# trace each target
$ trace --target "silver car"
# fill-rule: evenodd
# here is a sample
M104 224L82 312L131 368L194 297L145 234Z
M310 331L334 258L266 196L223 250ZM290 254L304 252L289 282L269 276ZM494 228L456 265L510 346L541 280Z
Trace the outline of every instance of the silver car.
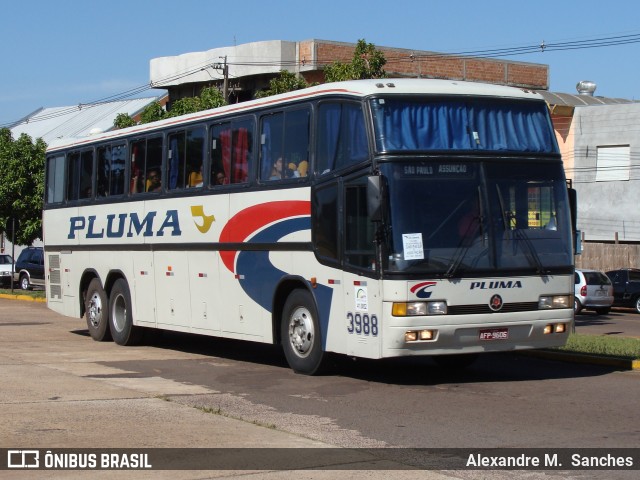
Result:
M583 269L575 271L575 287L574 310L577 315L583 309L588 309L595 310L597 314L603 315L609 313L614 300L613 291L613 287L609 278L602 272L595 270L589 270Z
M13 273L13 261L11 256L6 254L0 254L0 287L4 287L8 288L11 287Z

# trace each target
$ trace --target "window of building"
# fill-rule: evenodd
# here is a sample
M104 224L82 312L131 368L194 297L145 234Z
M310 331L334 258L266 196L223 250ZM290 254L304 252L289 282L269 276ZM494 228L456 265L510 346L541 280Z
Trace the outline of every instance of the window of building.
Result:
M613 181L622 181L630 179L630 145L624 146L601 146L597 147L596 182Z

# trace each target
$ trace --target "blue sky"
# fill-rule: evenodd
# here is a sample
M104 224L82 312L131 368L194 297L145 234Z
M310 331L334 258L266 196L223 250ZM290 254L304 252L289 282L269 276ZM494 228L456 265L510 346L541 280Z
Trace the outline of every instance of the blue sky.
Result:
M485 0L459 1L408 0L355 2L324 0L313 2L281 0L265 1L244 0L236 2L181 0L111 0L95 2L64 0L3 0L0 12L2 26L0 30L0 127L21 118L38 108L64 106L93 102L149 83L149 60L155 58L257 41L318 39L354 42L361 38L376 45L448 53L509 49L534 45L573 42L581 44L593 39L626 36L640 40L640 1L576 1L540 0L532 2ZM573 93L578 80L592 80L598 84L596 95L640 99L640 42L625 45L541 52L501 57L512 60L548 64L550 68L550 90Z

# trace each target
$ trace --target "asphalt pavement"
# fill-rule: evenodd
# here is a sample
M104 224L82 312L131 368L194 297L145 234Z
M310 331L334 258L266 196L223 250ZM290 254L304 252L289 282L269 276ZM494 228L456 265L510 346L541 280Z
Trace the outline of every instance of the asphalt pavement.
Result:
M185 456L198 455L201 451L175 449L206 449L209 454L218 456L225 469L189 470L130 469L95 471L75 468L31 470L28 475L21 469L0 470L0 478L147 478L195 479L248 477L272 479L291 478L294 469L296 478L387 479L391 473L395 479L439 479L454 478L435 470L409 470L406 465L372 456L361 450L337 449L332 445L282 431L267 425L260 425L225 416L220 412L186 406L168 400L166 396L216 393L205 387L156 377L140 377L102 364L117 356L119 360L181 359L199 354L149 347L120 347L111 342L98 343L91 340L81 319L68 319L47 309L45 304L0 298L0 452L5 456L0 467L27 465L34 461L29 452L38 451L40 466L57 459L58 466L77 467L83 461L100 465L101 455L116 449L127 449L125 455L148 454L147 463L172 467L170 456L175 455L177 469L185 465ZM284 470L275 461L284 453L293 458L281 458ZM262 454L266 468L259 462ZM126 467L134 465L129 457Z

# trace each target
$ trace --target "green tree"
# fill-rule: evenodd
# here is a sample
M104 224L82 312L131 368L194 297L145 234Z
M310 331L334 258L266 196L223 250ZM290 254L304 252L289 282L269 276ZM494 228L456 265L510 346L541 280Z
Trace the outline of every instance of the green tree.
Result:
M10 129L0 129L0 230L6 231L7 222L13 217L19 221L19 227L16 232L16 245L29 245L35 240L42 237L42 226L41 222L44 190L44 177L46 144L41 138L34 142L27 134L22 134L18 139L14 141Z
M124 113L119 113L116 117L113 124L115 129L120 129L128 127L133 126L136 124L134 120L128 114Z
M384 67L386 60L383 53L375 48L375 44L367 43L364 39L360 39L357 43L351 63L346 63L336 62L324 68L325 80L328 82L332 82L350 80L384 78L386 74Z
M226 105L226 102L221 91L214 86L203 88L200 95L201 108L204 110L211 109L219 107Z
M310 86L303 78L299 78L293 73L286 70L281 70L279 76L270 80L269 89L257 93L255 98L261 98L269 96L288 92L306 88Z
M162 106L161 106L159 102L154 102L148 105L141 113L141 124L149 123L155 121L160 120L166 117L166 113Z

